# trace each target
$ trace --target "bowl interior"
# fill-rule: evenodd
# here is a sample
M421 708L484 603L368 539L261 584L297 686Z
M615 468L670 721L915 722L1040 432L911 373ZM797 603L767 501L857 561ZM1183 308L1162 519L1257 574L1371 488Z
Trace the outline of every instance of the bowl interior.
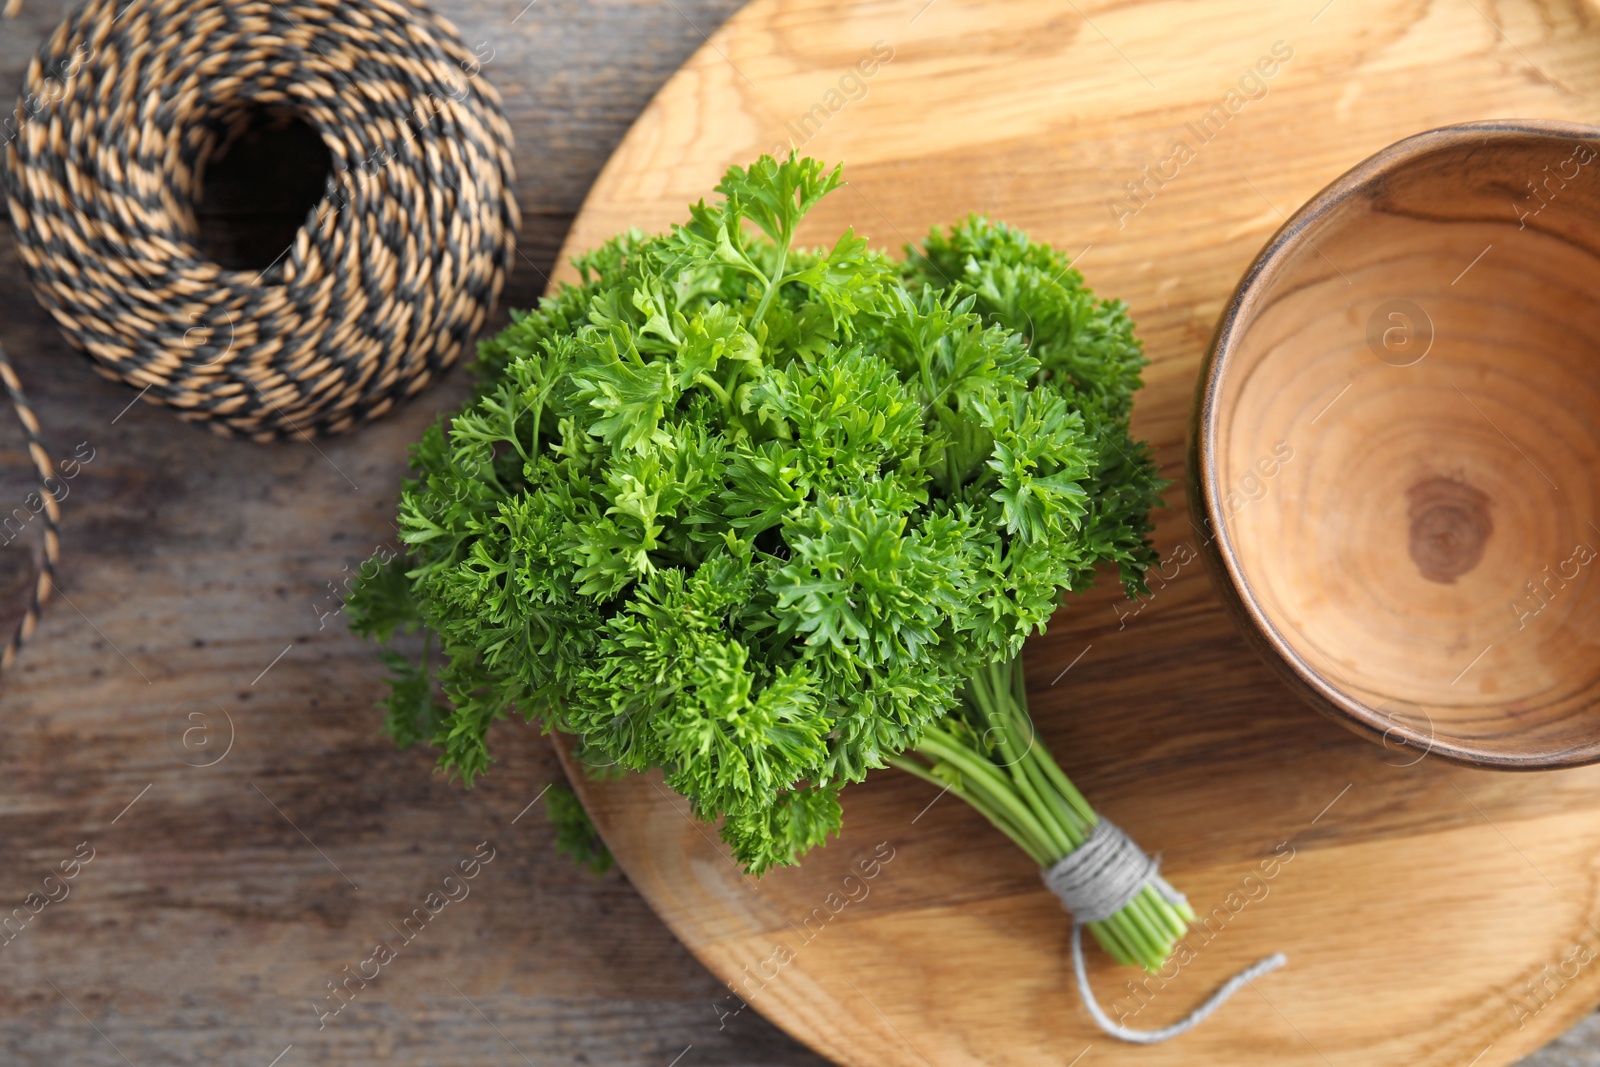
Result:
M1363 727L1422 739L1454 758L1511 765L1550 765L1600 759L1600 243L1600 138L1580 126L1481 127L1435 132L1396 147L1345 178L1289 224L1266 254L1220 335L1203 435L1209 439L1208 509L1241 598L1277 651L1322 697Z

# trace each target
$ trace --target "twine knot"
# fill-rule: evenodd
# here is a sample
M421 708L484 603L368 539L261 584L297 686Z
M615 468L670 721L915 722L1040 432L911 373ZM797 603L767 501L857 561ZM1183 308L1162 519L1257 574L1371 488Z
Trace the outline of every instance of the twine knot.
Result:
M1108 1017L1095 1000L1087 976L1082 947L1082 927L1087 923L1106 921L1133 901L1146 886L1152 887L1168 902L1178 906L1187 902L1159 873L1159 858L1148 855L1120 828L1102 818L1094 827L1084 844L1041 873L1044 882L1073 916L1072 951L1075 975L1080 996L1094 1021L1109 1035L1131 1043L1154 1044L1179 1036L1204 1021L1244 985L1288 963L1282 952L1266 957L1230 978L1205 1002L1179 1022L1157 1030L1137 1030L1120 1025Z

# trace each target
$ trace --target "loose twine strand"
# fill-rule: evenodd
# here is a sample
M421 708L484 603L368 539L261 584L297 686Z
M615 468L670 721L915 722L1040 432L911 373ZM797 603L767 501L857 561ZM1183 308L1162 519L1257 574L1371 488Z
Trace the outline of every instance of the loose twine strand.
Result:
M23 644L31 638L36 628L44 605L52 593L60 553L58 483L53 487L54 469L39 437L39 424L6 352L0 346L0 377L22 427L29 455L36 472L42 504L40 514L43 529L42 550L36 566L37 574L31 590L26 612L0 654L0 673L10 668Z
M17 108L6 124L4 182L18 250L33 290L69 341L92 359L97 371L222 434L261 441L335 434L382 415L435 380L474 341L502 291L520 218L514 195L513 135L499 98L452 24L412 0L217 0L201 5L155 0L87 0L56 29L29 66ZM195 213L208 163L221 157L262 112L295 115L319 134L334 163L323 197L280 258L260 273L223 268L201 254ZM46 549L29 611L0 661L1 671L33 629L52 584L58 553L56 501L46 489ZM41 482L53 474L16 375L6 360L0 371L24 427ZM22 0L0 0L0 17L15 17Z
M53 588L55 568L59 559L59 506L48 484L53 475L53 467L38 435L39 425L6 352L0 346L0 376L23 429L30 458L34 464L44 505L42 514L44 531L43 549L25 613L0 655L0 673L9 669L22 645L31 637L37 626L43 607ZM21 0L7 0L0 8L0 18L12 19L20 12Z
M1080 997L1093 1020L1106 1034L1130 1043L1157 1044L1186 1033L1205 1020L1246 984L1288 963L1282 952L1263 958L1233 976L1184 1019L1158 1030L1136 1030L1113 1021L1098 1004L1089 982L1082 944L1083 925L1107 920L1130 903L1148 885L1175 906L1187 902L1159 873L1159 859L1146 854L1120 828L1102 818L1094 827L1085 843L1042 873L1043 880L1073 917L1072 953L1075 976Z

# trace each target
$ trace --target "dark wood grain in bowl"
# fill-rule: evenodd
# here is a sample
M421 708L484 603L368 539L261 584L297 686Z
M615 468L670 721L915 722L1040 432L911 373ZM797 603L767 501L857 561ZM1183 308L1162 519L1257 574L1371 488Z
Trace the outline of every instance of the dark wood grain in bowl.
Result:
M1225 309L1201 377L1190 456L1191 497L1212 534L1205 549L1225 598L1256 645L1313 705L1364 735L1470 764L1511 769L1554 768L1600 761L1600 431L1600 130L1572 123L1505 121L1446 127L1394 144L1337 180L1291 218L1252 263Z

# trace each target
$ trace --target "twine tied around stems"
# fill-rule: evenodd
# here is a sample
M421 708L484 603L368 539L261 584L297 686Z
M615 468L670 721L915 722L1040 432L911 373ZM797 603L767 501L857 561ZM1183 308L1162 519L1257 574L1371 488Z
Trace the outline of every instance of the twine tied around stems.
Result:
M1178 1036L1200 1024L1246 984L1288 963L1282 952L1262 959L1229 978L1212 996L1181 1021L1157 1030L1137 1030L1117 1024L1099 1006L1090 987L1083 955L1082 934L1084 924L1108 920L1127 905L1148 885L1175 906L1187 902L1159 873L1159 858L1146 855L1126 833L1103 817L1095 825L1084 844L1041 873L1044 881L1073 917L1072 952L1077 987L1083 1003L1098 1026L1109 1035L1130 1043L1156 1044Z

